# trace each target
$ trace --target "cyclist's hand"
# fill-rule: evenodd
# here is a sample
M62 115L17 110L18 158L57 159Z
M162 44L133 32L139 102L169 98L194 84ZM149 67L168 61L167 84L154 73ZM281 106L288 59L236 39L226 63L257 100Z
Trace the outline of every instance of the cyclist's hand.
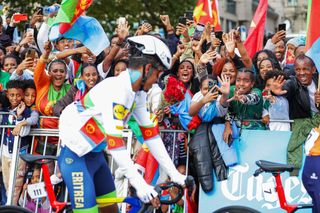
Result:
M158 194L154 189L153 187L149 185L145 185L145 186L140 188L136 188L137 192L137 195L142 202L147 203L151 202L153 204L151 205L156 204L155 198L156 199L158 195ZM160 202L159 200L159 204L160 206Z
M172 182L174 182L182 186L185 186L185 182L187 177L186 176L181 174L182 173L177 172L177 173L171 176L170 177Z

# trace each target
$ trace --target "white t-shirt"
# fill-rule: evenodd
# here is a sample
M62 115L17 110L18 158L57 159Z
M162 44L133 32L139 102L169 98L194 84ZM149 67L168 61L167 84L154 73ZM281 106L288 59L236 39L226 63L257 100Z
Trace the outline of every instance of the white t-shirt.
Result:
M307 87L308 89L308 91L310 103L311 110L316 113L319 112L317 108L316 109L315 98L314 96L316 91L316 86L314 82L312 80L312 83Z

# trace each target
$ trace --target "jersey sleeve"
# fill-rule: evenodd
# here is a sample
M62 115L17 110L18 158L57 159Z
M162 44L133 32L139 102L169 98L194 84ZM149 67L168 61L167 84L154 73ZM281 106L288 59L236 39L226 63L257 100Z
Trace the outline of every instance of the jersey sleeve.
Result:
M133 111L133 115L137 122L140 128L144 141L150 140L150 139L154 138L159 137L159 131L158 124L152 121L150 117L150 112L147 111L146 94L145 92L140 92L135 101L135 107Z

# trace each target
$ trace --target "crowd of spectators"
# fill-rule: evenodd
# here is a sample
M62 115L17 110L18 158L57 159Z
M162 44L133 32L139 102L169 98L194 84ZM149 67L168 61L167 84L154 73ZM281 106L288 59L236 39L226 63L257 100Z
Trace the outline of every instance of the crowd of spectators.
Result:
M227 167L236 165L239 161L233 144L239 137L239 129L293 131L288 147L288 161L296 166L296 170L292 174L296 175L302 163L302 145L311 129L320 123L319 109L320 95L318 84L318 73L312 59L305 55L305 37L286 38L285 31L276 32L266 43L263 49L250 58L237 29L223 33L222 41L215 37L210 25L206 25L200 40L193 39L195 24L193 20L187 20L186 24L173 25L168 15L160 15L166 34L162 38L167 44L173 56L171 68L160 75L158 83L147 93L149 113L159 114L158 108L165 76L171 74L184 83L187 90L184 100L177 104L162 109L162 115L158 116L159 128L170 130L184 130L191 133L190 148L191 156L189 166L204 190L208 192L212 190L212 169L214 169L219 181L227 179ZM21 153L29 151L31 139L27 136L29 127L57 129L59 120L51 117L39 118L39 116L59 116L66 106L76 100L80 100L93 87L105 78L116 77L128 68L128 50L125 42L127 37L146 34L161 37L159 33L153 31L153 26L145 21L135 32L130 31L128 22L119 24L110 38L110 46L96 56L87 48L77 41L65 38L43 44L44 50L40 49L37 37L42 23L46 21L46 17L36 11L23 29L19 29L10 14L0 17L0 71L1 111L15 113L15 118L11 115L1 115L1 125L16 125L14 129L5 132L1 157L3 183L1 205L5 204L5 191L8 187L8 181L14 136L19 134L23 138L20 149ZM168 152L179 169L185 171L188 140L187 133L176 134L168 132L161 135ZM18 204L19 196L22 189L25 170L25 164L20 160L13 203ZM58 143L57 137L49 137L46 153L54 154ZM39 137L33 151L41 154L43 140ZM287 59L289 52L295 58L293 63L289 63ZM207 143L207 150L200 149L200 141ZM202 133L206 131L206 140L198 140ZM129 128L134 125L134 120L129 122ZM108 90L103 98L108 98Z

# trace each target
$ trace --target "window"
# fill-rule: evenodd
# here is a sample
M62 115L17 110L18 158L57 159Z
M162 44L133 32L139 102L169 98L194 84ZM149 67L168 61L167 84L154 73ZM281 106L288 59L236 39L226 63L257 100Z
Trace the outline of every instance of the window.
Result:
M227 0L227 5L226 10L227 12L232 14L236 14L236 2L233 0Z
M237 22L230 20L226 20L227 28L228 33L231 29L236 29L237 25Z
M297 0L288 0L288 6L297 6Z

